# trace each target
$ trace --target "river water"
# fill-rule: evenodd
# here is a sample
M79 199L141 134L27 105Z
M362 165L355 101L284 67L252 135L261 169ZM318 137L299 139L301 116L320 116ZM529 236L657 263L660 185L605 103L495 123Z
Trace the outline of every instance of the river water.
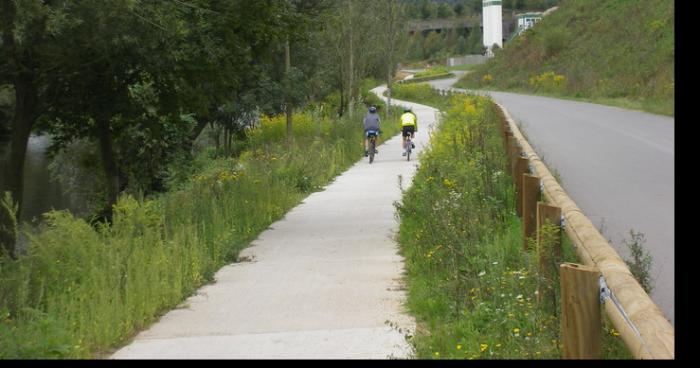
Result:
M58 182L51 180L48 168L49 161L46 152L51 142L50 136L44 135L32 135L29 140L24 168L24 191L20 222L21 221L36 223L41 220L41 214L53 209L57 210L70 209L76 207L72 205L68 195L66 195ZM10 143L4 142L0 144L0 158L7 159Z

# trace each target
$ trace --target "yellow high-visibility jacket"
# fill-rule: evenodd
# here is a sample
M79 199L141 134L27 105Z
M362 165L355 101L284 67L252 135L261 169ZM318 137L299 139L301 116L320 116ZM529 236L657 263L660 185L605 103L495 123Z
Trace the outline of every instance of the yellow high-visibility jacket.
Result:
M417 129L417 119L415 115L411 112L405 112L405 113L401 115L400 119L402 128L404 126L414 126L416 131Z

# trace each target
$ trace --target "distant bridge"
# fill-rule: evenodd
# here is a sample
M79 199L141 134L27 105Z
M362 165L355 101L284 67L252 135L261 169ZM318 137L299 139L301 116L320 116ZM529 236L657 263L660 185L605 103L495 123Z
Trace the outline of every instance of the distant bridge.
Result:
M455 19L440 19L424 20L418 21L416 20L408 22L408 30L410 35L412 35L416 32L421 32L423 36L432 31L439 33L443 30L456 29L460 29L466 31L467 34L475 27L482 27L482 21L481 16L470 17ZM503 30L504 40L513 33L515 28L514 19L510 14L503 14Z
M440 32L445 29L463 29L467 30L472 28L475 26L481 26L480 17L470 17L472 18L450 19L438 19L418 21L410 21L408 24L408 30L411 35L418 31L426 33L432 31Z

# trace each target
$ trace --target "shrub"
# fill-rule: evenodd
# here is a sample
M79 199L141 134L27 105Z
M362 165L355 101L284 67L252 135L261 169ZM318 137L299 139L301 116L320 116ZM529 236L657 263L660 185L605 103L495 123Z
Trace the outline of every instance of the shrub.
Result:
M311 191L318 189L363 156L362 131L358 122L363 112L357 111L354 118L330 119L311 109L294 116L295 145L288 150L284 142L286 122L283 116L265 117L260 127L252 131L248 148L237 158L230 157L211 159L205 150L197 158L199 171L178 189L150 199L139 200L127 195L121 197L115 206L112 225L92 226L64 210L46 213L43 227L33 234L26 234L29 242L27 255L15 260L0 256L0 359L33 358L84 358L96 356L125 342L164 312L175 307L204 283L211 281L215 272L226 263L235 261L240 250ZM398 132L398 127L390 124L384 129L389 136Z
M555 74L553 71L549 71L536 76L531 77L529 81L529 85L536 91L549 92L561 92L565 86L566 78L564 75Z

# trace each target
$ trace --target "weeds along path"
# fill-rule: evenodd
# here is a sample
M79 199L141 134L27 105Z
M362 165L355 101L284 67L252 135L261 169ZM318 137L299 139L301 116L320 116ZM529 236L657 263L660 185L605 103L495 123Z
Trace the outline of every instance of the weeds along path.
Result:
M170 311L148 329L139 334L131 344L116 352L113 359L155 358L312 358L399 358L412 356L404 334L414 331L415 321L403 311L405 296L402 283L403 261L394 238L398 230L394 202L401 199L400 176L404 188L411 184L421 150L428 142L428 126L434 122L436 109L411 103L419 119L419 130L416 136L416 160L407 161L401 155L401 136L397 135L378 147L379 153L371 165L363 158L322 191L314 193L258 237L240 256L245 261L226 266L217 272L214 283L203 287L180 308ZM383 89L379 88L374 91L381 96Z
M631 258L624 243L631 241L630 230L643 233L647 241L643 245L652 257L651 276L654 290L649 294L673 325L675 320L674 311L675 230L674 185L675 169L674 118L590 103L504 92L478 91L488 95L508 109L533 147L552 170L559 174L562 186L593 223L597 226L622 258ZM457 78L427 82L435 88L449 90ZM451 88L457 92L465 89Z

